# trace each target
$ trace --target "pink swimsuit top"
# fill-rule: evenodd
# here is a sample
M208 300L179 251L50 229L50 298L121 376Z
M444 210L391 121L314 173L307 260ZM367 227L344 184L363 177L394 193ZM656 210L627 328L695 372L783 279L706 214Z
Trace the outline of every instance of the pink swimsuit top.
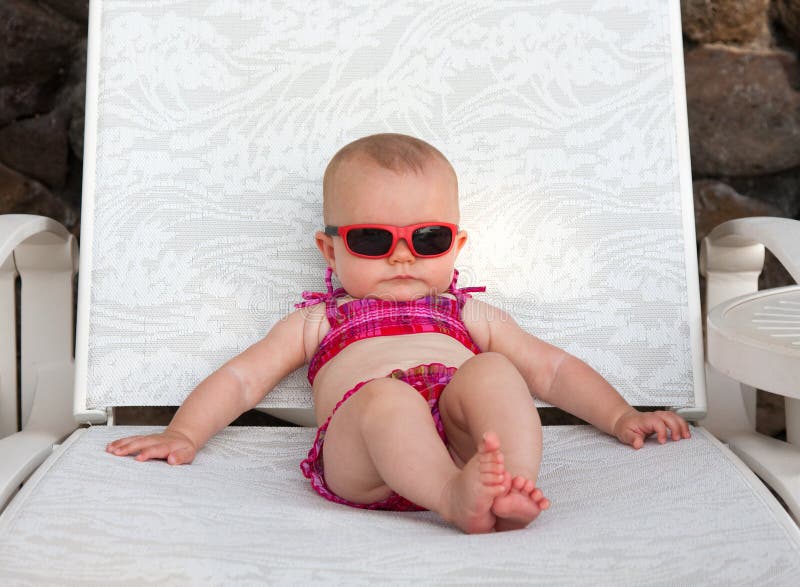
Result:
M325 278L327 292L302 292L304 301L295 305L299 308L325 302L326 314L331 327L321 342L309 365L308 380L312 384L319 370L330 360L352 343L373 337L423 333L442 333L452 337L476 354L481 352L473 340L461 318L461 311L471 292L484 292L486 287L456 288L458 272L454 270L453 280L447 290L455 299L445 296L429 296L410 301L394 301L371 298L357 299L338 305L336 300L347 295L343 288L333 289L332 270L328 267Z

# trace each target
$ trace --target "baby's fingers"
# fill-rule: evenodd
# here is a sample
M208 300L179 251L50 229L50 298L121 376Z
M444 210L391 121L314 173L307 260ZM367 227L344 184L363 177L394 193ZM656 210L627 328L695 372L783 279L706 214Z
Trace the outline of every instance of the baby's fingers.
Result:
M637 450L641 448L644 444L644 434L635 430L631 430L629 429L624 432L621 439L624 443L630 445Z
M179 448L172 451L167 457L168 464L173 465L178 465L190 463L194 458L195 454L193 448Z
M672 414L668 414L667 423L670 430L672 440L675 441L679 440L684 437L684 430L681 424L684 423L681 418L676 415ZM685 430L688 432L688 425Z
M120 439L108 444L105 451L118 455L123 456L136 451L143 440L146 440L147 437L143 436L133 436Z
M138 461L145 461L151 459L166 459L171 451L168 444L159 443L159 444L152 445L142 449L135 458Z
M663 443L666 442L666 430L669 429L670 435L674 442L683 438L690 438L689 427L685 420L677 414L665 411L657 411L654 415L658 417L658 423L659 429L658 434L659 442ZM662 426L664 430L663 441L661 430Z
M125 443L113 449L111 452L118 456L125 456L137 453L156 445L162 444L164 442L153 436L140 436L138 437L132 437Z
M667 427L664 421L658 418L652 425L658 441L661 445L667 442Z
M688 423L680 416L676 414L670 414L675 421L675 427L672 428L672 436L674 440L685 439L689 439L691 436Z

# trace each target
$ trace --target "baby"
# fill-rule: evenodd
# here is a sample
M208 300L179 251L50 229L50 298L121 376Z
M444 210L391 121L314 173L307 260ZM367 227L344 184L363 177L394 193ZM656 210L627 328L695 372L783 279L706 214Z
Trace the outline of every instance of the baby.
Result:
M572 413L637 449L651 433L662 443L691 436L683 418L667 411L641 413L630 406L600 375L578 359L522 330L506 313L469 295L484 288L458 288L455 262L468 237L459 227L457 176L445 156L428 143L405 135L383 134L364 137L342 148L331 160L323 177L324 231L316 232L316 244L327 262L327 293L304 293L299 309L278 322L265 337L204 380L188 397L163 433L119 439L106 446L109 452L119 456L139 453L136 460L163 459L173 465L191 462L210 437L260 401L281 379L307 362L319 431L302 469L317 493L334 502L367 509L432 510L468 534L524 528L550 505L536 485L542 450L541 424L532 396ZM332 274L343 286L334 290Z

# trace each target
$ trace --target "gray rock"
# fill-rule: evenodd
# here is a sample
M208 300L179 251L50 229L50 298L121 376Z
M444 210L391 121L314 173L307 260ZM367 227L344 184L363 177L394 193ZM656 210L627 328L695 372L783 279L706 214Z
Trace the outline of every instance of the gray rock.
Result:
M0 84L13 83L18 85L24 82L45 82L63 74L70 57L70 48L79 38L82 30L80 26L50 11L46 11L34 4L20 0L4 0L0 5Z
M69 102L70 114L70 119L68 133L69 145L72 152L79 160L83 160L84 137L85 115L85 82L74 88Z
M48 189L38 182L25 177L0 163L0 214L14 213L38 214L53 218L65 225L74 234L78 234L80 217L79 210L68 205L53 195Z
M747 44L768 45L770 38L768 23L768 14L769 0L681 0L681 12L683 31L689 38L700 43L712 43L717 42Z
M48 114L15 121L0 130L0 162L19 172L44 183L51 188L63 188L68 172L67 162L68 156L68 120L58 109Z
M61 81L57 76L49 80L42 82L0 83L0 127L18 118L30 116L37 113L48 112L54 108L57 100L57 94Z
M69 144L72 152L79 160L83 160L84 111L85 107L86 77L86 54L87 44L85 38L73 48L73 58L70 70L60 100L64 108L68 111L69 127Z
M89 0L38 0L42 3L50 7L59 13L77 22L84 23L88 22L89 6Z
M800 0L774 0L773 6L778 19L786 34L790 41L794 44L795 48L800 49Z
M698 176L740 176L773 173L800 166L800 93L796 89L800 83L797 58L787 51L754 51L738 50L717 46L701 46L685 54L687 98L693 172Z
M49 112L56 106L58 91L69 76L75 53L73 48L85 33L85 27L77 24L50 10L26 0L1 0L0 5L0 127L18 118Z
M730 177L720 176L719 180L728 184L741 194L760 200L780 210L780 216L790 218L800 218L800 167L773 174L741 177Z
M698 180L693 182L695 217L696 232L698 241L705 237L715 226L731 219L755 216L781 216L780 210L770 205L753 198L740 194L732 187L722 182L714 180Z

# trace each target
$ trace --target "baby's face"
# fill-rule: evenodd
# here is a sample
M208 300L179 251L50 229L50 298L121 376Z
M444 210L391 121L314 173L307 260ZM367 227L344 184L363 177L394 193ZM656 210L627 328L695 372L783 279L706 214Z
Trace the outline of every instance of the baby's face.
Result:
M459 218L457 184L451 170L443 163L435 159L429 162L423 172L408 171L400 173L384 168L364 156L357 155L337 168L329 193L329 216L326 223L337 226L372 223L404 226L425 222L444 222L458 224ZM466 233L461 231L456 235L453 248L443 256L430 258L415 257L404 240L400 240L394 250L388 257L373 259L358 257L348 252L341 236L329 236L319 231L316 236L318 246L348 293L356 298L371 297L395 300L410 300L443 292L449 285L458 253L466 241Z

